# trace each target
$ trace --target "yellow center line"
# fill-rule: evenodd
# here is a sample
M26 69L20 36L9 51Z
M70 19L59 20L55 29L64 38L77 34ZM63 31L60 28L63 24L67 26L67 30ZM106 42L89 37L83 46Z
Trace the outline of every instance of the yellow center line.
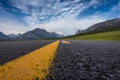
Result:
M41 79L39 80L45 79L45 78L48 73L49 67L54 57L54 53L56 52L59 42L60 41L55 41L57 42L54 42L50 44L39 49L29 53L29 54L26 55L18 59L16 59L5 64L1 66L0 67L0 80L37 80Z
M62 43L66 44L70 44L72 42L70 42L63 40L62 39Z

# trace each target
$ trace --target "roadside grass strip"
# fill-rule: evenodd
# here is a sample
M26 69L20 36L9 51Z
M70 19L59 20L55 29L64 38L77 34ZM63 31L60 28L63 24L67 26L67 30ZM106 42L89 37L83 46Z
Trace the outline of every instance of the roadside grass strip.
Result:
M0 80L45 80L46 75L47 76L50 65L54 57L54 55L57 49L59 42L60 41L55 41L57 42L54 42L43 47L32 52L31 52L28 54L24 56L9 62L1 66L0 67Z
M62 39L62 43L66 44L70 44L72 42L70 42L63 40Z

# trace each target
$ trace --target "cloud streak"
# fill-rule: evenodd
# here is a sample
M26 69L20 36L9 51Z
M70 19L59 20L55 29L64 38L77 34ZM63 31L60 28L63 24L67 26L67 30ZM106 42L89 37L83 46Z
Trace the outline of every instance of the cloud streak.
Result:
M99 2L97 0L93 0L86 2L81 1L83 0L72 0L68 1L64 0L60 1L62 0L33 0L35 1L31 0L11 0L11 4L15 7L21 10L24 14L28 14L30 16L25 17L25 21L26 19L29 23L30 20L30 23L29 24L33 26L34 26L33 24L43 23L42 22L53 20L56 19L63 19L64 17L69 18L73 17L77 17L78 13L79 14L86 9L91 6L97 6L95 5Z

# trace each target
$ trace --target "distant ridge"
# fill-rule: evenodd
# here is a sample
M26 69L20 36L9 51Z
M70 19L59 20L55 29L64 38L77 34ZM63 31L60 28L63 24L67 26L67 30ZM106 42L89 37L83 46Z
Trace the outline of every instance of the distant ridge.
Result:
M120 30L120 18L116 18L118 19L114 19L103 22L95 24L91 26L85 30L78 30L75 35L79 35L90 34L102 32L106 32L111 31Z
M64 35L57 34L59 33L52 32L48 32L44 29L42 29L36 28L36 29L29 31L25 33L18 37L16 38L19 39L29 39L27 40L39 39L52 38L59 38L63 36Z
M26 33L16 35L14 34L5 35L3 32L0 32L0 40L4 39L9 40L7 39L12 40L29 40L42 39L55 38L59 38L64 36L54 32L48 32L44 29L37 28L35 29L30 31L24 32Z

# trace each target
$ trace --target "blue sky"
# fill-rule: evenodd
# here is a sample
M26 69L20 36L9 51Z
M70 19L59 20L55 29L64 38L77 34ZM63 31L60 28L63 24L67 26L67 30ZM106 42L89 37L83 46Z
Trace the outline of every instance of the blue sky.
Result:
M61 34L68 35L74 34L78 29L85 29L94 24L97 23L107 20L111 19L118 18L120 17L120 0L0 0L0 31L1 31L7 34L13 33L17 34L18 33L23 33L26 31L31 30L37 28L45 29L48 31L53 32L57 32Z

